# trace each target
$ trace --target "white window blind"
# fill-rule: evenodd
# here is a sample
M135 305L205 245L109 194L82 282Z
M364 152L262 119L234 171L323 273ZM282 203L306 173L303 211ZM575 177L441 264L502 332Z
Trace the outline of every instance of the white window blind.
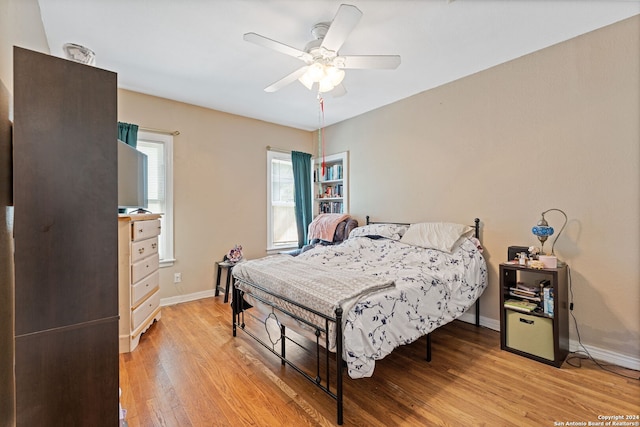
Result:
M267 151L267 217L268 221L267 250L282 249L297 247L298 237L295 216L294 185L292 162L290 154L271 151Z
M137 149L147 155L148 163L147 187L148 195L148 210L154 213L163 213L161 220L161 233L159 237L159 253L161 267L171 265L175 261L173 245L174 238L173 233L173 161L173 136L169 135L150 132L138 131Z

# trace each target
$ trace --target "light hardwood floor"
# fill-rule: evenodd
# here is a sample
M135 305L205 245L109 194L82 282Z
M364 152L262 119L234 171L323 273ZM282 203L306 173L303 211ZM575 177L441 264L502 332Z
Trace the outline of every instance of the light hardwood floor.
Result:
M377 364L373 377L354 380L345 375L344 392L344 426L555 426L575 422L599 422L599 416L624 415L640 415L640 382L603 371L587 360L578 369L565 363L560 370L499 349L499 332L456 321L432 333L433 361L424 362L425 338L398 349ZM242 332L232 338L230 306L217 297L162 308L162 321L151 326L134 352L120 355L121 404L126 409L128 426L316 426L335 425L335 402L289 367L282 367L278 359Z

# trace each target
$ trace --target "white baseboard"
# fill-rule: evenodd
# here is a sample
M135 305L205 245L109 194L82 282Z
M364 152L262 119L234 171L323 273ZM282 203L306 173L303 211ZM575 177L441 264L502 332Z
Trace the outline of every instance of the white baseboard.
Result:
M619 366L640 371L640 358L638 358L587 345L583 345L594 359ZM214 297L215 290L209 290L183 295L161 299L160 306L167 306L196 300L206 298ZM500 324L499 320L486 317L480 315L480 325L496 331L500 331ZM458 319L468 323L475 324L475 313L471 313L467 312ZM570 340L570 351L576 351L583 350L577 341Z
M188 302L215 296L215 292L212 288L211 290L204 291L188 294L171 297L165 298L160 299L160 306L168 306L186 302Z
M496 331L500 331L500 324L499 320L488 318L481 315L480 318L480 325ZM475 324L475 313L466 312L458 319L467 323Z
M577 340L570 339L569 343L571 352L576 352L581 351L583 354L585 348L591 356L596 360L619 366L626 368L640 371L640 358L625 355L608 350L588 345L584 345L584 350Z

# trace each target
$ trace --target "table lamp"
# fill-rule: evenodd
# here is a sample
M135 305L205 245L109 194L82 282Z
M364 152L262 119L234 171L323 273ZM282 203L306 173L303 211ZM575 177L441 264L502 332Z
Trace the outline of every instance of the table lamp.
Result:
M557 211L561 213L564 217L564 223L558 234L556 236L552 244L551 255L555 256L554 250L555 244L558 238L564 229L567 223L567 215L560 209L553 208L542 212L542 216L538 223L532 229L532 233L537 236L541 244L541 254L544 254L544 244L548 238L554 234L554 229L548 223L545 218L545 214L551 211ZM560 261L557 262L560 264Z

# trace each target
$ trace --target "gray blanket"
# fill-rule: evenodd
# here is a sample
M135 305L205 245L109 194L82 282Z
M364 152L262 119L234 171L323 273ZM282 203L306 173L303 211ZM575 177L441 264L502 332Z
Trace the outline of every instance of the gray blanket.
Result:
M237 278L256 284L279 296L284 296L304 306L309 307L327 316L333 317L337 308L346 302L382 289L394 287L394 282L388 278L375 277L358 272L318 265L313 265L288 255L274 255L259 259L243 262L236 265L233 270L233 275ZM249 290L240 282L237 286L244 291Z

